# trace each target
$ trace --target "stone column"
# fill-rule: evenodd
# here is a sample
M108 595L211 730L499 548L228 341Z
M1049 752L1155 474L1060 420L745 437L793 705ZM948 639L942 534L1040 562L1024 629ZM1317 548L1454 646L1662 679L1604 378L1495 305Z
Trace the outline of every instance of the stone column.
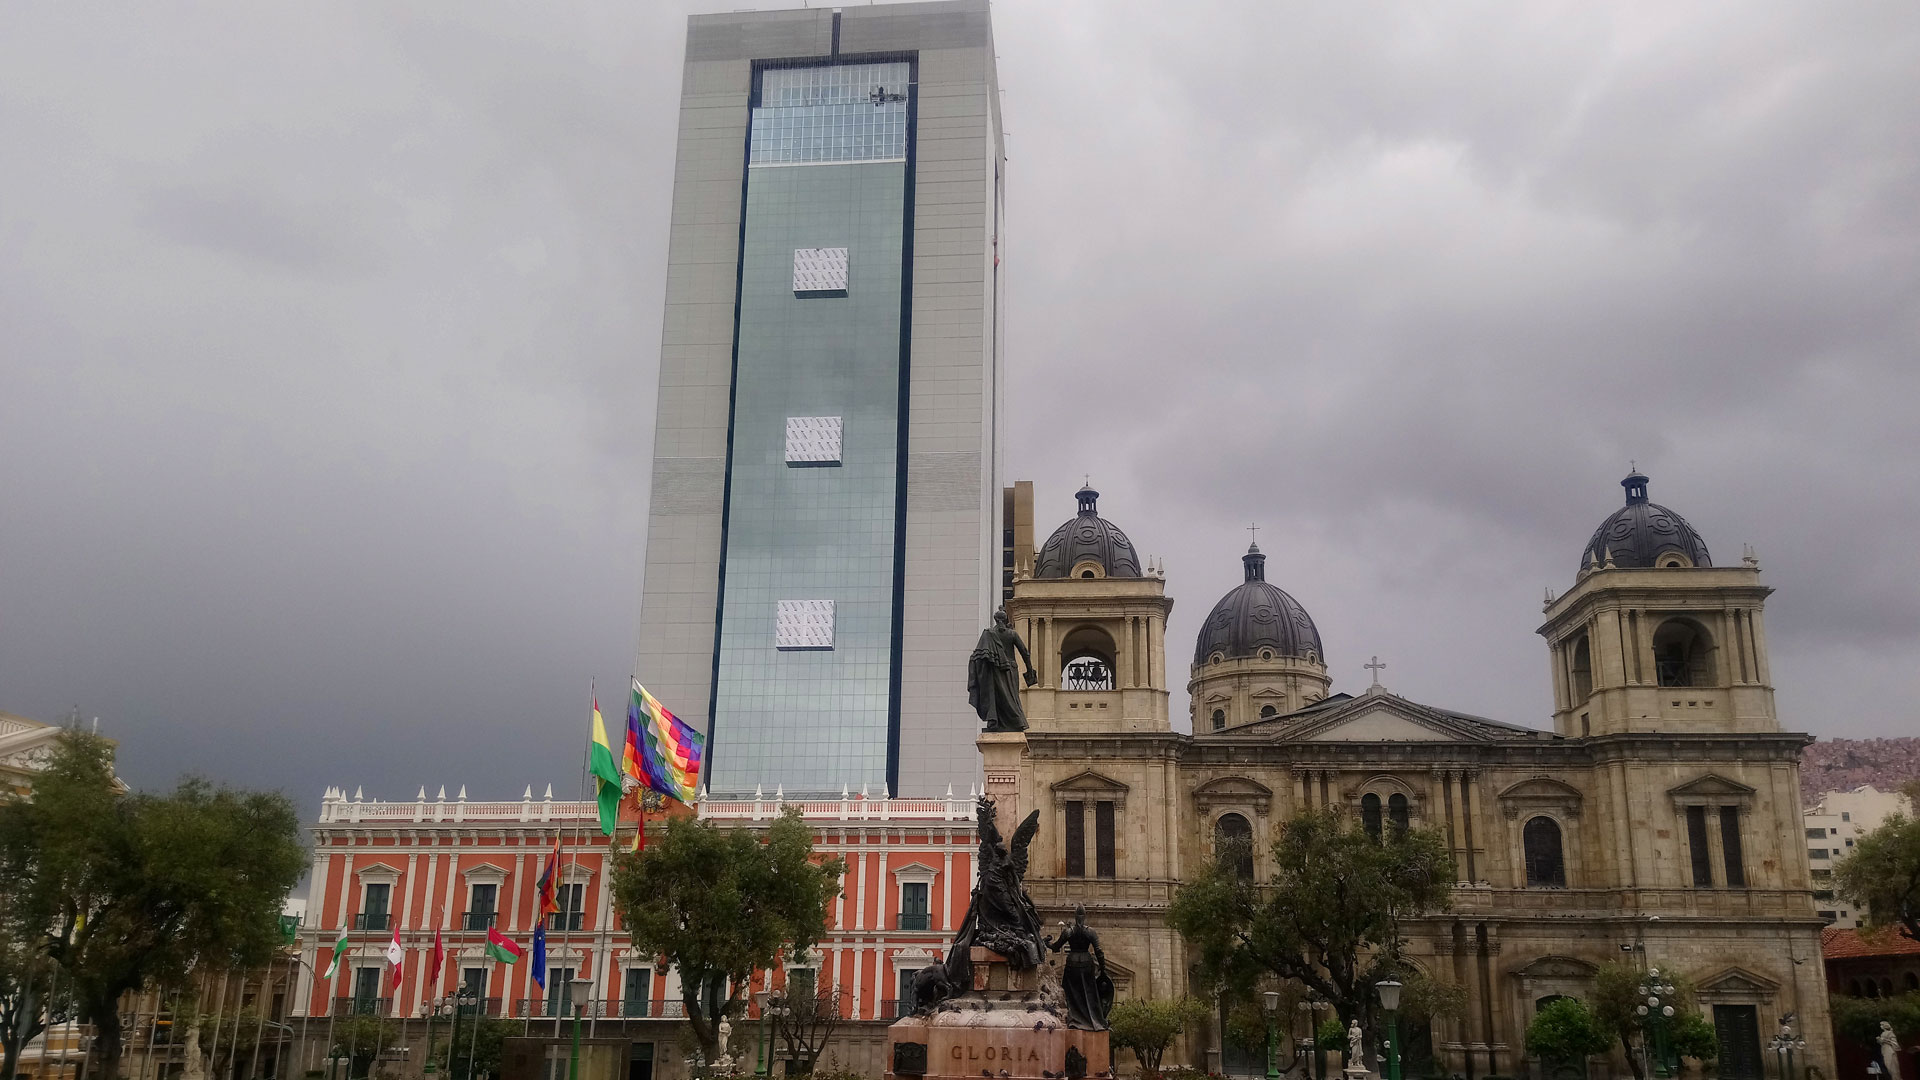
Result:
M983 761L985 794L994 799L996 808L995 820L1004 840L1010 841L1014 830L1025 813L1035 808L1024 803L1032 800L1023 797L1021 781L1027 750L1027 740L1024 732L985 732L975 740Z

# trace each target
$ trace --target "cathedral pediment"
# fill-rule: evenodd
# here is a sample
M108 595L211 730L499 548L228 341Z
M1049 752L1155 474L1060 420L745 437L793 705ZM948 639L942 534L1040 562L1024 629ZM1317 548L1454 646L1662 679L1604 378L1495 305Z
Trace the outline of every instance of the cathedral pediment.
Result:
M1764 1003L1771 1001L1779 988L1779 982L1735 965L1697 983L1697 997L1705 1004Z
M1051 785L1055 805L1059 806L1068 801L1110 801L1116 803L1116 809L1122 808L1130 788L1127 784L1089 769Z
M1747 806L1756 794L1756 789L1718 774L1708 773L1670 789L1668 793L1678 806L1717 806L1730 805Z
M1583 795L1576 787L1546 776L1536 776L1511 785L1498 794L1497 799L1505 818L1516 821L1521 815L1544 811L1555 811L1569 818L1579 817Z
M1515 977L1534 978L1585 979L1594 977L1598 970L1594 964L1577 958L1560 955L1546 955L1538 958L1512 972Z
M1323 703L1251 726L1249 733L1269 734L1278 741L1324 742L1487 742L1523 739L1552 739L1552 734L1445 709L1419 704L1376 687L1361 696L1334 703Z
M1265 815L1270 811L1273 794L1271 789L1247 777L1217 777L1194 788L1192 795L1197 809L1204 814L1217 807L1253 807L1258 814Z

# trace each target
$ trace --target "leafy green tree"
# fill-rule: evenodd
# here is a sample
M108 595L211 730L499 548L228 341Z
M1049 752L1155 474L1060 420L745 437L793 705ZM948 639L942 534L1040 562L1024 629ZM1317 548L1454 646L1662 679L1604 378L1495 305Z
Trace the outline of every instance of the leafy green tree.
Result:
M1147 1077L1159 1077L1162 1057L1174 1040L1190 1025L1202 1022L1209 1017L1209 1009L1205 1002L1185 996L1172 999L1131 999L1115 1003L1109 1014L1110 1040L1114 1048L1131 1049Z
M1920 993L1911 992L1882 998L1855 998L1837 994L1830 996L1830 1006L1834 1029L1842 1037L1877 1054L1876 1042L1881 1021L1890 1022L1903 1045L1920 1040Z
M1644 1080L1644 1063L1637 1049L1644 1035L1643 1020L1637 1010L1644 1002L1638 990L1645 973L1634 964L1610 961L1601 965L1596 973L1595 988L1590 1005L1602 1028L1618 1041L1637 1080ZM1676 993L1663 998L1660 1005L1674 1007L1676 1022L1696 1011L1694 990L1690 981L1670 969L1663 969L1660 979L1675 986ZM1669 1025L1669 1036L1675 1035L1675 1026Z
M298 817L285 796L215 787L191 778L166 795L127 793L113 777L110 743L76 729L61 734L44 770L36 776L32 798L0 802L0 876L7 921L22 931L30 954L59 968L62 987L71 987L76 1015L95 1030L87 1072L100 1080L117 1080L122 1050L121 997L159 981L179 983L188 972L244 969L264 964L281 942L278 918L283 899L306 865Z
M767 829L764 837L744 828L720 828L709 822L686 818L670 820L642 851L617 858L611 875L616 903L637 949L663 957L678 970L687 1018L707 1060L717 1057L717 1024L727 1013L739 1011L755 971L777 967L784 956L803 957L825 933L829 903L837 896L845 865L840 859L815 861L810 830L796 808L791 807Z
M1246 1000L1262 980L1296 980L1335 1007L1343 1027L1355 1017L1370 1022L1375 1004L1373 981L1398 967L1394 960L1400 950L1399 919L1447 909L1457 871L1441 836L1436 830L1387 831L1379 841L1337 811L1322 811L1286 821L1272 847L1273 880L1259 885L1240 876L1243 853L1227 849L1197 878L1178 889L1167 919L1196 952L1202 978L1233 1000Z
M348 1061L348 1080L357 1080L370 1076L379 1053L395 1044L399 1028L392 1019L368 1014L354 1014L338 1018L332 1025L332 1044L328 1057Z
M1705 1063L1717 1060L1719 1049L1718 1035L1711 1023L1697 1011L1690 1010L1677 1016L1671 1038L1674 1051L1683 1058L1691 1058Z
M1527 1051L1545 1061L1579 1063L1594 1055L1606 1053L1612 1044L1612 1034L1604 1028L1585 1003L1575 998L1563 997L1552 1001L1540 1009L1527 1028L1525 1039Z
M1839 862L1834 869L1834 891L1867 913L1865 926L1869 931L1897 925L1909 939L1920 940L1920 818L1910 820L1898 813L1858 840L1852 853Z

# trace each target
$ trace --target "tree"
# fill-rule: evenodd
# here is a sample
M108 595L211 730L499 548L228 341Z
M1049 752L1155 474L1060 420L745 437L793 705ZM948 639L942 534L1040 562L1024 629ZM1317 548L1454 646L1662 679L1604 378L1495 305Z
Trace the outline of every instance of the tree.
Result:
M1834 870L1834 891L1866 913L1865 929L1872 930L1898 925L1909 939L1920 940L1920 818L1910 820L1897 813L1887 818L1882 825L1859 839L1852 854L1839 861Z
M1612 1043L1612 1035L1599 1021L1585 1003L1575 998L1563 997L1551 1001L1539 1010L1527 1028L1525 1040L1527 1052L1549 1062L1583 1062L1589 1057L1607 1052Z
M1167 919L1197 952L1201 977L1232 999L1244 1000L1263 979L1297 980L1336 1008L1343 1027L1353 1019L1371 1020L1374 1008L1373 981L1398 968L1399 920L1447 909L1456 872L1441 835L1432 829L1388 830L1379 840L1335 811L1321 811L1285 822L1272 849L1273 880L1259 885L1241 876L1241 851L1225 848L1201 875L1177 891Z
M1132 1050L1146 1077L1159 1077L1163 1055L1175 1039L1190 1025L1205 1021L1211 1012L1205 1002L1184 996L1172 999L1130 999L1116 1003L1109 1013L1110 1039L1112 1047Z
M365 1014L352 1014L338 1019L332 1026L332 1045L329 1052L331 1058L348 1060L348 1080L357 1080L371 1075L379 1053L395 1044L398 1026L388 1018ZM477 1067L474 1075L479 1076L480 1071Z
M1591 1008L1602 1029L1619 1041L1634 1076L1639 1080L1644 1080L1644 1062L1636 1050L1644 1034L1644 1021L1637 1009L1645 1003L1638 990L1647 973L1632 964L1609 960L1597 969ZM1670 969L1661 971L1660 980L1674 985L1676 992L1663 998L1660 1007L1672 1006L1677 1020L1683 1020L1687 1014L1695 1011L1694 992L1691 982Z
M44 770L36 776L32 798L0 803L0 878L9 882L3 899L10 925L23 929L29 953L58 967L60 984L71 989L76 1014L97 1035L89 1050L88 1073L99 1080L117 1080L122 1049L121 997L159 981L179 983L189 971L220 971L260 966L281 944L278 918L284 897L307 864L297 814L284 795L233 790L190 778L166 795L124 792L112 774L110 744L96 736L70 729L59 737Z
M1719 1050L1718 1034L1712 1024L1697 1011L1690 1010L1677 1016L1672 1035L1672 1043L1675 1053L1684 1058L1691 1058L1703 1062L1717 1061Z
M1903 1045L1920 1039L1920 993L1911 992L1888 997L1874 998L1858 998L1835 994L1829 997L1834 1031L1860 1047L1869 1049L1877 1056L1876 1042L1881 1021L1890 1022Z
M7 914L15 907L9 883L0 882L0 1077L16 1076L19 1052L51 1024L64 1022L70 1014L70 1004L63 993L57 1001L49 997L60 989L50 977L54 966L35 951L32 937L13 925Z
M846 996L837 984L818 986L811 973L795 969L788 980L783 1009L775 1018L773 1039L776 1045L784 1045L790 1073L811 1075L820 1056L842 1022Z
M777 966L785 956L803 958L825 932L829 904L837 895L846 864L836 859L815 862L810 831L795 807L791 807L760 836L747 829L722 829L709 822L686 818L669 820L643 851L617 857L612 874L615 901L637 949L661 956L678 971L687 1018L708 1061L717 1058L717 1023L730 1012L738 1012L755 972Z

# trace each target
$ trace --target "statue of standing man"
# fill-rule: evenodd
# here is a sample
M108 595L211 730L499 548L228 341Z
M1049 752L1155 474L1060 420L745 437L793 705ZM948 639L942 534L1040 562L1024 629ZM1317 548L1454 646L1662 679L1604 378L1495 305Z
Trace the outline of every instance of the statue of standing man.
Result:
M1030 687L1038 681L1028 649L1013 629L1005 609L1001 608L994 613L994 624L983 631L969 660L968 673L969 701L984 724L986 732L1015 732L1027 730L1027 724L1020 702L1016 675L1021 671L1015 655L1025 662L1024 681Z

